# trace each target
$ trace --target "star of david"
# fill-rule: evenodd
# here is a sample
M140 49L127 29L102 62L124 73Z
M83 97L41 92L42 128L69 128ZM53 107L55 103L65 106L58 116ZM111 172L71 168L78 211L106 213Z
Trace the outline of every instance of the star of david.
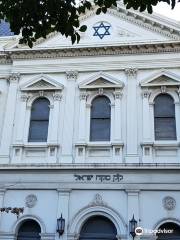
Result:
M109 30L111 26L109 25L105 25L102 21L99 26L93 27L95 31L95 32L93 36L97 36L101 39L102 39L106 36L111 34L110 33Z

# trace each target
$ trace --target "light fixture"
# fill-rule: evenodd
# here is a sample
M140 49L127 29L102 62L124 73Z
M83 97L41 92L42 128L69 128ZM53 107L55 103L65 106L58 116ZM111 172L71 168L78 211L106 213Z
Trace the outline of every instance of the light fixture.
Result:
M59 237L64 233L65 225L65 220L62 216L62 215L61 213L61 217L57 219L57 227L56 231L59 233Z
M137 228L137 222L134 217L134 213L133 216L131 220L129 222L129 228L130 234L132 237L134 239L136 235L135 229Z

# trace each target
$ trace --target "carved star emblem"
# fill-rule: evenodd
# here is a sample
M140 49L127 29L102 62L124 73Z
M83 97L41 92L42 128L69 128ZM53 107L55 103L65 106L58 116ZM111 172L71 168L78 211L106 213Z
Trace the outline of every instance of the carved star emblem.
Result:
M93 27L95 31L96 32L92 35L94 36L98 36L101 40L102 39L106 36L111 34L110 33L109 30L111 26L106 24L102 22L97 26Z

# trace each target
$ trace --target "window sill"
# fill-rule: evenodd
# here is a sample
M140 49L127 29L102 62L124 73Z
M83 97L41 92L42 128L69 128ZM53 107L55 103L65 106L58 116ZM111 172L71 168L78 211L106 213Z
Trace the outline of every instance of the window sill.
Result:
M60 145L57 143L51 143L43 142L45 143L41 142L29 142L31 143L19 144L14 144L11 146L16 147L31 148L42 148L53 147L57 147Z
M87 147L111 147L116 146L123 147L124 145L124 143L122 142L103 142L99 141L97 142L80 142L75 144L76 147L82 146Z
M156 147L180 147L180 142L172 140L173 141L167 140L163 140L165 141L154 141L153 146Z

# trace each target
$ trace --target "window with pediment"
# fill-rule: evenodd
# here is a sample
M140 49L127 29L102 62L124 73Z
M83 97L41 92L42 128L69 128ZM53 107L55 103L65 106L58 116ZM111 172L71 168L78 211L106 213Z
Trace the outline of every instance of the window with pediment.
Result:
M110 134L111 116L111 112L110 99L105 96L98 96L92 101L91 112L90 132L90 141L110 141Z
M155 136L155 140L176 140L176 129L175 112L175 108L174 99L168 94L160 94L155 98L154 103L154 124Z

